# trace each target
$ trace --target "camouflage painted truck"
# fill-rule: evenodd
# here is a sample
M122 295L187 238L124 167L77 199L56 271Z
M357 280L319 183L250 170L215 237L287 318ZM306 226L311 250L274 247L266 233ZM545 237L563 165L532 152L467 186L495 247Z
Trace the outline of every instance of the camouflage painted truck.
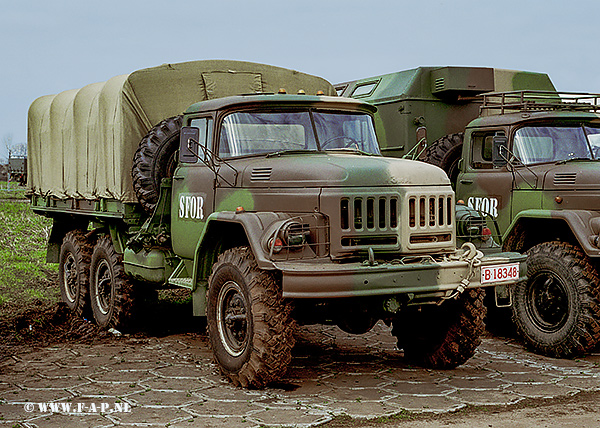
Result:
M445 67L441 68L423 68L337 85L344 93L379 106L378 133L395 137L393 145L388 142L382 151L399 157L413 149L411 154L445 169L456 187L457 197L467 205L457 205L458 217L465 212L471 220L467 229L476 228L477 211L494 220L495 241L506 251L528 252L528 282L513 288L505 301L512 304L513 319L526 344L536 352L558 357L569 357L588 352L600 341L600 282L598 278L600 206L600 170L597 160L600 155L598 136L597 94L557 94L547 75L485 68ZM495 94L477 96L485 91L502 91ZM473 230L460 234L467 240ZM429 146L424 137L434 141Z
M355 335L369 331L378 319L389 322L406 359L431 367L450 368L469 360L479 343L484 324L483 287L522 280L526 272L525 257L515 252L485 257L471 245L455 249L454 193L444 172L436 166L380 156L373 121L374 107L360 101L336 97L333 87L323 79L275 67L229 61L203 61L149 68L80 89L38 99L31 106L29 116L30 189L32 210L54 219L48 247L48 262L59 263L59 283L64 301L76 314L90 311L99 326L121 328L131 315L137 289L176 286L191 289L194 315L205 316L215 360L225 375L236 385L260 387L283 376L290 361L296 323L332 323Z
M466 127L464 148L457 183L457 193L469 206L483 211L496 220L503 235L504 249L528 253L528 281L516 286L513 291L513 319L526 344L534 351L557 357L571 357L594 350L600 340L600 279L598 270L600 259L600 95L535 91L517 91L484 95L481 116Z
M447 67L423 67L342 83L335 85L338 95L363 100L378 107L378 113L376 117L376 128L382 151L385 156L417 158L438 166L446 171L454 187L458 173L458 162L460 158L464 131L468 123L478 117L481 104L481 94L494 91L533 90L555 91L555 89L547 74L480 67Z

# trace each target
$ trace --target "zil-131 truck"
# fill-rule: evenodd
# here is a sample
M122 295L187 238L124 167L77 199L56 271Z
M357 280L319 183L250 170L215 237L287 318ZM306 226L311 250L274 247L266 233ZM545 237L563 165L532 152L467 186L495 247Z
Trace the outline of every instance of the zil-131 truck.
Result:
M381 157L374 127L374 107L361 101L336 96L333 86L321 78L281 68L237 61L198 61L146 69L78 89L36 99L29 110L29 192L33 211L54 219L47 252L48 262L59 263L59 284L63 299L75 314L91 313L99 327L123 328L133 312L137 289L177 286L191 290L194 315L206 317L209 338L218 367L236 385L259 388L282 377L291 359L295 324L329 323L355 335L369 331L379 319L390 325L406 360L429 367L452 368L467 361L475 352L484 328L484 288L525 280L525 256L511 251L484 257L472 244L456 249L455 195L442 168L410 160Z
M378 134L389 137L381 151L392 156L414 156L445 169L455 186L458 199L465 202L457 205L459 212L479 211L495 224L489 228L497 235L489 238L506 251L526 252L528 256L528 280L508 289L505 301L512 304L512 319L525 344L533 351L555 357L574 357L593 351L600 342L600 167L600 94L557 92L546 74L477 67L423 67L415 69L362 79L336 86L341 93L378 106ZM510 321L496 310L495 324ZM469 231L462 231L461 235L468 239Z

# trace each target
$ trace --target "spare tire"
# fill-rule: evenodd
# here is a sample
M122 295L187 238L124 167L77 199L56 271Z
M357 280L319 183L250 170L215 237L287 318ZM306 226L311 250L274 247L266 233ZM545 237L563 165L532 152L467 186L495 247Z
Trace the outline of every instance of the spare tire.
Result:
M178 148L180 132L182 125L182 116L176 116L164 120L150 130L146 136L142 139L133 159L132 175L134 190L139 202L147 212L152 212L157 204L160 192L160 185L163 178L172 177L177 163L176 154Z
M453 133L445 136L437 140L427 147L424 160L426 162L437 166L443 169L447 174L450 179L452 186L455 188L457 178L459 172L458 165L462 152L462 145L464 137L464 133Z

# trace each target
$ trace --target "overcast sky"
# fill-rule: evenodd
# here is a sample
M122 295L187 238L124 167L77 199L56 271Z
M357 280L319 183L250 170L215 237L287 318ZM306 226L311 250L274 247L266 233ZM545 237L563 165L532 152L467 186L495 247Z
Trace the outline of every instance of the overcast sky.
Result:
M0 0L0 141L11 135L14 143L26 143L27 109L37 97L83 86L143 68L169 63L203 59L230 59L260 62L294 69L321 76L335 83L428 65L486 66L548 73L558 89L565 91L600 92L599 0L503 0L499 1L447 0L377 1L329 0L165 1L132 1L32 0L28 1ZM0 158L7 155L3 142L0 147Z

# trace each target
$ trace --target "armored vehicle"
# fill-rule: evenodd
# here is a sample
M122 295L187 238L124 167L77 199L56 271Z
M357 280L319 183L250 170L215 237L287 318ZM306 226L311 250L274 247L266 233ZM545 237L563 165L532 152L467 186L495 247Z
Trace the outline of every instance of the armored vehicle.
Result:
M456 250L454 194L446 174L436 166L380 156L373 120L375 107L360 101L336 97L332 86L322 79L275 67L228 61L201 61L147 69L78 90L38 99L29 110L30 193L32 209L53 219L47 260L59 264L59 283L63 298L75 313L91 312L99 326L121 328L131 315L137 288L177 286L191 289L194 315L206 317L209 337L216 361L223 372L235 385L260 387L283 376L291 358L295 323L332 323L353 334L365 333L379 320L389 322L406 359L428 366L448 369L467 361L475 352L484 323L483 287L514 283L525 278L525 257L515 252L485 257L471 244Z

